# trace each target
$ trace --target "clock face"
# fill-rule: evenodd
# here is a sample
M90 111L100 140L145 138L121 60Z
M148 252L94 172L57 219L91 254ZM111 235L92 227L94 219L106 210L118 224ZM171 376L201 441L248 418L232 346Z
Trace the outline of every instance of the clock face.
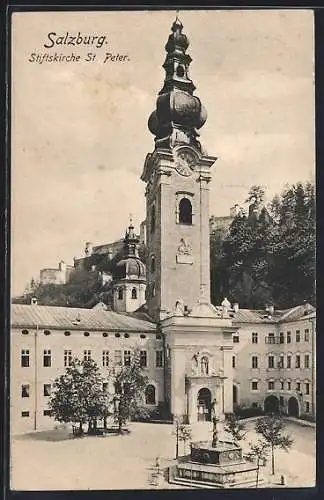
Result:
M178 172L182 175L186 176L190 176L192 173L192 169L193 169L196 162L196 159L193 153L189 152L191 151L181 151L180 152L176 154L175 161L176 168Z

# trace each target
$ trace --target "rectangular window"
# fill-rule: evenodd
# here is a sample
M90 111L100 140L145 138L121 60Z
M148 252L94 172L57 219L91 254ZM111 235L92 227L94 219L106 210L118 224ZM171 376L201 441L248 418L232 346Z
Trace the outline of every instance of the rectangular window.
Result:
M51 384L44 384L43 389L43 393L45 397L50 396L51 392Z
M29 411L22 411L21 413L21 417L29 417L30 414Z
M236 357L234 356L232 356L232 368L236 368Z
M287 344L290 343L291 343L291 332L289 331L287 331Z
M107 350L103 350L102 355L102 363L103 367L108 367L109 365L109 351Z
M291 382L289 381L287 381L287 390L290 391L291 389Z
M22 385L21 388L21 397L24 398L29 398L30 394L30 387L27 383L27 385Z
M272 369L273 367L274 369L274 356L268 356L268 368Z
M256 356L252 356L252 368L256 369L257 367L258 369L258 357Z
M309 402L305 402L305 412L308 413L310 412L310 403Z
M163 351L161 350L157 350L156 353L156 367L162 367L163 365Z
M296 391L299 392L300 392L301 388L301 384L302 383L298 382L296 384Z
M284 344L284 333L282 332L280 332L279 337L279 342L280 344Z
M43 413L44 416L51 416L50 410L46 409L48 410L44 410Z
M258 382L256 381L252 381L252 382L251 386L252 390L258 390Z
M51 350L44 350L43 353L43 366L46 367L51 367Z
M287 368L291 368L291 355L287 355Z
M305 394L308 395L310 394L310 385L309 383L305 383Z
M278 365L278 368L284 368L284 355L282 354L281 353Z
M239 343L239 335L235 334L234 336L233 334L233 343Z
M308 354L305 354L304 359L304 368L309 368L310 364L310 362L309 364L310 358Z
M122 365L122 351L120 350L115 350L114 353L114 361L115 365L120 366Z
M124 365L126 366L130 366L131 362L131 351L129 350L125 350L124 353Z
M300 355L296 355L295 364L295 368L299 368L301 367L300 364Z
M71 366L72 362L72 351L70 350L64 350L64 367Z
M24 367L28 367L30 366L30 362L29 351L28 349L25 349L21 351L21 366Z
M84 354L83 359L85 361L90 361L91 359L91 350L84 350Z
M305 329L304 332L304 340L305 342L309 342L309 329Z
M299 343L300 341L300 330L296 330L296 343Z
M268 338L268 343L271 344L275 344L275 338L274 333L269 333Z
M147 352L143 350L144 351L140 351L140 366L142 367L146 367L147 365Z
M258 342L258 333L254 332L252 334L252 342L253 344L257 344Z
M269 381L268 384L268 389L270 390L274 390L275 386L274 388L274 381Z
M281 386L281 390L284 390L284 381L280 381Z

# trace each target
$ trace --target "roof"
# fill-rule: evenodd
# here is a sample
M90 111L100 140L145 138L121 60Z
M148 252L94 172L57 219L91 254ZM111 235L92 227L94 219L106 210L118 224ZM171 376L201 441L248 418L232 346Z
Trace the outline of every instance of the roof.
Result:
M109 311L94 309L74 308L51 306L11 304L11 326L19 328L39 328L77 330L117 330L147 332L156 330L156 324L150 321L135 317L130 314L123 314L108 310Z
M314 307L309 304L304 304L295 307L284 310L278 310L274 309L274 315L269 315L268 311L262 310L240 309L234 314L233 319L233 323L256 323L271 324L278 323L295 321L300 319L312 317L316 310Z

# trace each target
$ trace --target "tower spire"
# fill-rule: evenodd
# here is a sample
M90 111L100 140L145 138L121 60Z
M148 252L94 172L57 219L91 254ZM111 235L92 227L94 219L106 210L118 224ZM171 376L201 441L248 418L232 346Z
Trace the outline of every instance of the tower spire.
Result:
M189 40L187 36L183 31L183 25L178 16L178 11L176 17L171 27L171 32L165 45L166 57L163 66L165 72L165 76L163 86L158 95L156 105L156 109L151 115L148 122L149 129L155 136L156 147L171 149L178 144L186 144L191 145L201 150L200 144L197 140L198 130L205 122L207 117L207 113L200 100L192 94L196 88L189 75L189 67L192 60L189 54L186 53L189 44Z

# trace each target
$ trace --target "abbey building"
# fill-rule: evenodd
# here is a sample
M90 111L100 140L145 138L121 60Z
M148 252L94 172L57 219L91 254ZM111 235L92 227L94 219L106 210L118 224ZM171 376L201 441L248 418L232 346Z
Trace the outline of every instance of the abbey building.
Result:
M180 21L176 18L166 45L165 78L148 123L149 129L154 137L154 149L146 157L141 178L146 185L146 233L147 265L143 263L138 252L139 240L131 223L122 242L123 256L112 268L111 311L101 302L91 309L81 309L36 305L12 305L11 378L11 420L13 429L30 429L54 425L48 414L47 401L55 378L61 374L74 357L85 359L93 358L101 368L104 377L112 365L127 364L132 351L140 350L141 364L150 381L145 393L145 404L152 409L161 409L171 417L180 416L189 423L211 419L211 403L215 398L220 416L232 412L235 406L270 408L281 407L285 412L298 416L302 414L315 415L315 310L307 304L284 311L275 311L270 308L260 311L241 310L237 304L231 305L225 297L221 305L215 306L210 303L209 207L210 182L217 159L205 151L199 139L199 132L207 118L206 110L195 93L195 86L189 75L191 59L187 51L189 44Z

